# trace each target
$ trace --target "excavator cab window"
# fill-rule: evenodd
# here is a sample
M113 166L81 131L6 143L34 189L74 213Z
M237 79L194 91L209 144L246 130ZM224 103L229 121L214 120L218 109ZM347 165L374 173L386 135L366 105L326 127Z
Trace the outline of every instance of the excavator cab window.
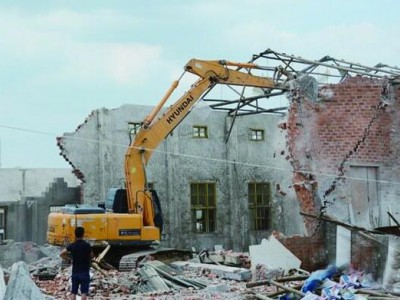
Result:
M126 189L118 188L111 188L108 193L107 199L105 204L106 210L111 211L115 213L128 213L127 194Z

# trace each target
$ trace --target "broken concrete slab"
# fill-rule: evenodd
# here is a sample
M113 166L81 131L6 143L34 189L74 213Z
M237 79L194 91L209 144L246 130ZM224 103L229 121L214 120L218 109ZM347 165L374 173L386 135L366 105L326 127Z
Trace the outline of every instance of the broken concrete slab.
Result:
M39 248L44 257L50 257L54 259L60 259L60 257L59 255L62 249L62 247L50 245L48 244L43 246L39 245Z
M5 267L11 267L15 263L20 261L24 261L28 263L28 264L32 263L45 256L40 249L35 243L31 242L15 242L12 240L6 240L6 243L0 245L0 263Z
M273 269L277 269L281 268L286 272L292 269L299 269L301 265L301 261L293 254L282 244L272 235L267 239L263 239L260 245L253 245L249 247L252 269L254 270L257 265L264 265L268 267Z
M241 281L246 281L251 279L251 271L247 269L227 266L221 265L205 264L182 261L171 262L171 266L181 270L184 269L189 269L197 271L208 270L212 273L222 278L227 279Z
M44 300L46 299L34 282L31 277L28 269L28 265L24 262L20 261L12 265L11 273L6 290L4 300L11 300L15 299L24 300Z
M242 262L241 260L242 254L240 253L227 252L224 257L224 263L227 265L236 266L240 266Z

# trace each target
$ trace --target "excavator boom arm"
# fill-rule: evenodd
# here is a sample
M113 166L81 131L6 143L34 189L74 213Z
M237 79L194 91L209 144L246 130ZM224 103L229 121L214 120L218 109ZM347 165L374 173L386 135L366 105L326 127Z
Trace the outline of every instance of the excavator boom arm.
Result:
M145 190L147 183L145 168L153 152L166 137L184 118L189 112L191 108L201 96L212 84L208 78L204 78L195 83L189 92L185 93L176 103L169 108L159 120L146 129L142 128L138 133L133 143L128 149L125 158L125 172L129 213L143 213L144 224L153 225L153 216L154 212L150 202L151 198L150 194Z
M269 78L257 76L237 70L230 69L229 66L235 66L240 68L253 69L259 69L257 65L249 63L236 63L225 61L211 61L192 59L185 65L185 71L193 73L201 78L177 101L155 122L154 119L166 101L178 84L174 82L173 86L145 120L144 125L138 133L135 139L128 149L125 159L125 172L128 202L128 209L130 213L142 213L144 225L154 225L153 221L154 213L151 201L151 197L150 192L146 191L147 185L145 168L153 152L158 146L188 114L192 108L204 93L206 91L216 84L224 84L265 88L272 88L276 87L276 82Z

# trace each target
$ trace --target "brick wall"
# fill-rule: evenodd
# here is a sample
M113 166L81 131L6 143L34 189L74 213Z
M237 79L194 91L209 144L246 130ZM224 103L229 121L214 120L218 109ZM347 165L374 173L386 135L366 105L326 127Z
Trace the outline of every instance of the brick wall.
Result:
M299 93L293 95L287 121L284 126L287 130L287 144L289 151L288 159L293 167L293 185L302 211L320 213L331 207L330 215L350 224L348 208L351 202L345 180L339 177L346 176L350 164L370 165L379 166L379 180L398 182L400 178L400 133L400 106L397 100L400 95L399 88L388 85L387 81L356 76L338 84L327 85L319 89L320 95L330 95L329 98L321 98L316 102L305 98ZM320 228L315 219L304 218L309 237L290 237L282 241L294 254L302 260L305 268L315 269L321 262L323 255L323 249L328 247L320 235L313 236ZM377 265L376 258L383 248L370 241L356 237L352 242L352 262L356 268L370 268ZM383 183L379 185L380 206L384 213L388 206L400 215L400 206L396 200L400 193L400 189L393 185ZM385 220L381 214L381 223Z
M315 127L315 134L312 140L318 146L317 151L314 151L314 157L320 159L328 157L333 171L339 165L348 154L352 159L361 161L365 163L381 163L390 158L392 154L390 150L390 126L392 122L391 115L381 108L381 97L384 87L384 82L360 77L348 78L343 84L332 85L325 87L332 90L334 97L331 101L323 103L317 113Z
M311 272L312 271L325 268L327 264L327 261L325 253L325 246L323 240L320 236L308 237L296 235L288 237L278 237L279 241L298 258L302 261L301 269Z
M328 99L316 102L311 101L299 95L293 99L290 109L287 122L287 142L289 150L289 158L294 169L293 184L297 194L301 209L306 212L319 212L337 200L328 198L336 189L339 182L338 176L345 175L348 168L348 162L359 162L363 164L371 164L388 165L392 164L395 158L395 151L392 146L393 124L395 117L393 111L394 105L386 106L382 105L382 96L387 96L387 81L371 79L358 76L346 79L343 83L324 86L323 90L333 96ZM309 233L315 232L315 222L307 220L306 227Z
M352 234L351 261L351 266L356 270L364 271L367 274L373 274L376 279L382 278L385 270L386 261L387 257L388 245L388 241L384 237L374 238L369 237L362 234L358 234L354 232Z

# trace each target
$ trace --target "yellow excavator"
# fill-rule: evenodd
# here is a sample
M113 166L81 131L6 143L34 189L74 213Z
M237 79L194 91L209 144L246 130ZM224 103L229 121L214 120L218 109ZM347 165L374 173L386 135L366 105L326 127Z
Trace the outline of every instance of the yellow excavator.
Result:
M191 109L204 93L217 84L224 84L247 87L255 87L265 89L279 88L278 81L270 78L252 75L249 70L261 68L253 63L238 63L222 60L212 60L208 61L192 59L185 66L185 71L196 74L199 78L184 95L173 104L156 121L155 119L167 100L178 85L181 77L173 83L165 95L143 122L140 130L126 152L125 161L125 169L126 189L110 189L108 197L103 207L75 206L65 206L61 212L53 212L49 214L48 221L47 242L53 245L66 245L74 240L74 230L76 226L83 226L85 230L85 238L95 246L111 245L111 250L123 247L132 253L142 246L149 246L160 239L162 227L161 206L156 192L148 187L146 175L146 167L153 152L159 145L189 113Z

